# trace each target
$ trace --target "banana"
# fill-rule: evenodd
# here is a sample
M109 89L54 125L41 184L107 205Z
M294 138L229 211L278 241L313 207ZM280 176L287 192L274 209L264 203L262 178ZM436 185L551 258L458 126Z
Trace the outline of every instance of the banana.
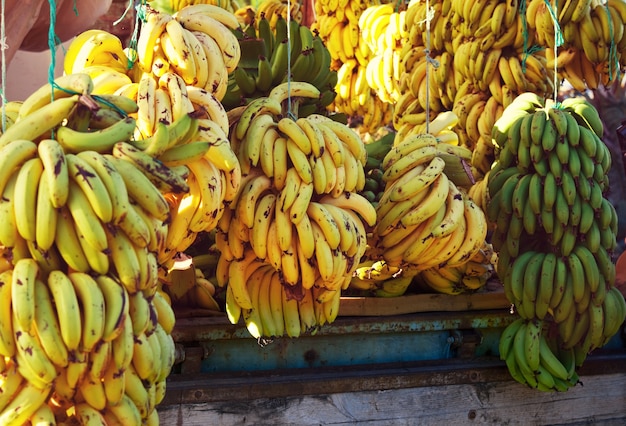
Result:
M189 40L189 31L182 27L177 19L167 21L165 31L161 36L159 40L161 46L170 65L185 82L186 84L200 86L200 82L197 73L199 66L196 62L196 57L194 54L194 48Z
M183 177L172 168L166 166L159 160L154 158L126 142L121 141L114 144L111 151L113 156L129 163L135 167L140 169L155 185L166 188L167 192L178 193L188 192L189 188Z
M508 356L514 356L515 363L517 366L522 377L523 382L529 386L534 388L537 387L537 380L535 376L535 373L528 364L526 350L526 339L528 334L525 330L530 322L526 322L518 331L515 336L512 353Z
M113 405L109 404L107 406L107 410L110 411L120 424L137 425L142 423L141 416L137 407L133 403L127 394L122 394L118 403Z
M23 118L49 104L54 100L70 97L77 94L90 94L93 89L93 82L87 73L77 72L55 77L53 84L47 83L41 86L26 98L19 107L19 118ZM89 31L84 32L89 34Z
M418 206L407 213L400 219L400 223L405 226L409 226L421 222L432 215L435 212L445 203L449 190L449 180L445 174L441 174L433 183L429 189L429 193L423 201Z
M286 335L292 338L299 337L301 332L300 318L298 302L288 291L284 285L280 286L282 302L282 309L285 327L284 328Z
M173 19L170 14L159 12L149 7L146 15L146 19L143 24L137 40L137 45L136 49L138 62L140 67L143 71L148 72L152 69L155 47L157 46L159 38L165 31L166 23Z
M15 353L15 340L13 334L13 324L12 301L11 292L12 294L12 278L13 270L11 269L0 273L0 281L2 284L0 287L0 293L2 304L2 309L0 315L0 354L5 357L12 357Z
M141 269L137 252L142 249L135 246L125 233L117 230L106 231L106 240L112 263L115 268L116 275L121 283L129 293L133 293L137 291L141 288Z
M448 260L447 265L451 267L457 266L472 257L480 248L484 243L487 232L487 223L483 211L469 197L465 197L464 202L465 203L464 214L466 221L467 234L463 243L452 257Z
M128 191L122 177L110 161L101 154L94 151L83 151L75 155L90 166L105 187L111 202L112 211L112 215L111 219L115 225L123 221L129 209ZM160 205L155 203L154 210ZM169 213L169 206L166 211Z
M29 382L21 386L19 390L14 393L14 397L4 408L0 414L0 423L5 424L26 424L35 411L41 406L44 405L47 398L51 391L51 386L40 388Z
M48 185L48 191L51 203L56 208L63 206L67 201L69 186L69 175L64 151L61 145L54 139L43 139L37 145L38 154L44 166L44 172L47 176Z
M159 190L142 171L129 162L117 158L111 155L107 154L103 157L112 165L114 170L122 176L124 182L130 197L149 213L159 219L164 220L169 217L169 205Z
M115 390L121 386L124 380L120 381L121 375L131 366L133 361L134 343L133 327L130 320L125 319L119 328L119 333L114 339L110 341L111 345L111 356L109 362L104 371L103 381L112 383L105 383L105 391L108 400L115 401L119 399L119 392ZM126 305L124 315L126 319L129 319L129 311Z
M129 309L128 295L124 287L117 281L113 278L105 275L100 275L96 277L96 281L102 293L104 300L105 311L104 316L105 322L102 337L103 341L113 341L122 333L126 316Z
M503 331L500 337L499 344L499 355L501 360L506 359L513 348L514 339L517 333L524 324L525 327L525 320L522 318L518 318L510 323Z
M427 165L423 164L410 168L403 174L395 178L392 185L389 189L389 200L393 202L403 201L412 197L419 192L429 187L443 172L445 165L445 161L439 157L434 157Z
M21 195L14 198L13 205L14 213L18 232L22 238L31 241L36 241L36 206L39 181L43 172L43 164L39 158L35 157L25 162L17 173L14 192Z
M36 334L44 351L53 364L59 368L63 368L68 365L69 354L62 338L61 330L57 313L53 305L50 292L45 283L40 280L36 280L35 285L35 318L34 316Z
M188 14L175 17L182 27L190 31L195 31L202 32L208 35L216 41L220 48L225 65L228 73L233 72L239 62L241 55L241 49L238 41L233 32L224 24L212 16L200 13Z
M31 415L29 419L31 425L36 426L40 426L52 424L56 423L55 415L52 409L49 405L44 403L39 406Z
M0 137L0 147L4 147L12 141L17 140L36 140L41 137L46 135L50 130L54 129L62 123L66 118L70 116L72 110L76 105L80 95L75 95L70 97L57 99L27 115L5 130L5 131Z
M15 326L19 325L21 329L25 330L30 332L35 316L35 282L40 273L37 261L27 258L17 260L14 266L11 285L11 296L14 319L17 323Z
M68 154L66 158L68 170L68 174L83 192L94 212L103 223L109 223L113 218L113 206L111 198L106 186L94 168L88 162L73 154Z
M98 284L90 275L80 272L71 272L68 276L74 288L74 290L82 308L81 313L83 317L81 346L84 351L89 352L97 345L103 336L105 324L105 300Z
M572 252L581 262L584 272L585 286L587 286L592 293L595 293L600 283L600 272L595 258L589 249L582 245L576 245L572 251Z
M277 126L278 126L278 130L288 137L289 139L293 141L300 151L301 151L306 155L310 155L312 151L312 146L311 142L309 138L305 132L296 122L296 121L288 117L284 117L278 121Z
M82 341L82 334L83 324L81 321L81 311L77 294L71 281L67 275L61 271L52 271L48 277L48 284L56 306L63 340L70 351L77 349Z
M16 359L19 373L26 379L26 381L41 389L48 387L54 381L58 374L55 366L52 361L46 354L38 338L27 329L23 329L15 317L15 311L13 312L14 320L14 336L16 348L15 359Z
M18 173L14 173L9 179L0 198L0 214L3 218L3 220L0 224L0 243L6 247L15 249L23 239L18 232L16 222L16 218L14 209L15 197L16 199L15 185Z
M157 313L157 317L159 325L163 328L167 334L171 334L173 329L176 322L176 318L173 310L171 305L167 301L161 292L156 292L152 300L152 305Z
M194 116L202 119L204 114L209 119L216 123L221 129L226 136L229 130L229 120L226 111L224 107L217 97L211 92L201 88L193 86L187 86L187 92L189 99L194 106Z
M373 227L376 223L376 211L370 202L363 196L357 193L350 193L346 192L337 197L326 195L319 199L320 204L331 204L348 211L357 213L368 226Z
M341 235L339 228L339 224L335 221L334 217L321 201L319 202L311 201L308 205L306 212L312 222L317 224L322 232L323 232L324 238L332 250L336 250L339 247Z
M535 306L535 314L538 319L542 320L547 313L550 306L553 294L553 289L555 285L557 258L554 253L547 253L543 260L539 284L537 292L537 300Z
M74 130L66 126L59 127L56 132L56 138L59 143L67 153L76 153L85 150L92 150L103 153L110 151L115 143L121 141L127 141L131 139L135 129L136 121L132 116L127 116L106 128L89 132L82 132Z
M108 245L105 232L104 225L97 216L88 199L83 191L74 180L70 180L70 190L67 205L68 210L74 221L77 230L85 237L86 241L99 251L103 251L107 249Z
M104 377L106 368L107 368L109 363L112 358L112 346L111 342L105 342L101 340L98 343L88 355L89 371L88 369L87 376L94 381L99 381Z
M106 424L106 420L100 412L96 409L86 402L80 402L75 405L74 409L76 418L84 425L97 425Z

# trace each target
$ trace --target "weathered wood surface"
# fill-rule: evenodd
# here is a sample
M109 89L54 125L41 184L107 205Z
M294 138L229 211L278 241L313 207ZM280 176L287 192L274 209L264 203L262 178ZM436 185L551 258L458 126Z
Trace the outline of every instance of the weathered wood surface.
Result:
M340 425L356 424L372 426L377 425L457 425L480 424L507 425L564 425L583 424L626 425L626 372L602 375L582 376L583 386L578 386L564 393L544 393L529 389L512 381L396 389L286 397L266 398L241 401L227 401L163 406L160 410L161 424L173 426L244 425Z
M581 384L564 393L544 393L530 389L513 381L503 363L496 358L485 357L473 360L454 360L393 364L228 374L174 376L168 379L167 394L159 408L161 423L168 426L223 425L336 425L354 424L373 425L461 425L476 424L513 425L586 424L626 425L626 355L621 349L592 354L580 370Z
M430 293L426 294L413 294L395 298L357 297L341 297L339 316L384 316L423 312L460 312L493 309L506 309L511 305L502 291L498 291L470 294L451 295Z

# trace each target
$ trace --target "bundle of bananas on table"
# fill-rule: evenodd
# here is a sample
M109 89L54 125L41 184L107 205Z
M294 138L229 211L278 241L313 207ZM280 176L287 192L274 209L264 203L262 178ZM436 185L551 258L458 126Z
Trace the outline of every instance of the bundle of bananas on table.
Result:
M307 82L319 89L321 95L317 98L306 98L299 105L298 115L302 117L314 113L326 113L326 108L335 98L334 88L337 81L337 72L330 69L331 59L329 52L319 36L315 35L307 26L299 24L296 20L287 21L280 16L272 29L269 19L262 15L258 20L244 28L243 38L239 42L244 46L249 46L250 52L245 52L246 62L242 61L229 77L227 96L222 101L227 110L247 103L253 99L267 96L272 88L288 80Z
M155 408L165 395L165 379L174 363L174 344L170 334L175 322L174 313L159 289L159 253L168 237L170 210L165 194L176 196L189 191L189 167L166 160L192 140L197 128L196 120L187 115L170 125L163 125L151 138L134 141L135 119L127 115L138 109L132 100L118 95L92 95L94 83L87 73L62 76L41 87L22 102L15 122L0 135L0 243L5 260L3 264L0 330L1 379L0 424L20 424L40 418L52 423L73 419L85 424L88 420L133 425L159 423ZM112 115L101 110L111 110L123 117L113 122Z
M485 241L487 226L483 211L445 173L446 161L441 157L448 155L450 151L463 148L438 142L432 134L420 134L398 140L382 162L386 184L385 190L376 208L378 219L373 233L374 245L380 249L382 258L393 266L401 266L406 269L420 270L446 265L455 266L467 261L479 250Z
M364 165L366 158L365 147L358 135L346 126L327 117L314 114L303 117L294 117L288 113L293 101L302 97L317 98L320 90L308 83L292 82L276 86L267 97L255 99L242 110L231 133L231 142L238 155L244 175L241 189L220 220L215 238L220 254L216 274L219 285L227 285L226 308L233 323L242 315L252 335L270 337L273 330L258 322L258 314L267 308L255 295L256 287L250 287L264 270L262 282L273 279L280 284L271 284L272 293L281 291L279 285L284 287L284 298L297 300L300 306L312 292L318 325L333 321L336 316L341 291L348 283L365 250L367 242L366 227L375 225L376 213L369 201L357 193L365 183ZM296 336L311 326L307 321L307 327L284 327L289 336Z
M616 245L617 216L614 207L604 196L608 186L607 174L611 164L610 151L600 138L603 133L603 126L597 111L585 98L569 98L557 105L532 93L525 93L515 99L494 126L494 141L497 151L497 160L488 177L489 203L486 213L495 226L491 241L499 256L497 272L503 282L506 295L524 321L514 340L523 340L526 348L502 352L513 377L522 382L543 390L560 389L564 383L551 384L537 366L539 335L554 336L555 342L548 342L554 356L567 364L562 357L574 357L577 368L581 365L589 352L604 345L619 329L626 315L623 296L615 286L615 267L611 257ZM572 385L577 381L570 381L551 372L552 375ZM508 328L502 336L514 333Z

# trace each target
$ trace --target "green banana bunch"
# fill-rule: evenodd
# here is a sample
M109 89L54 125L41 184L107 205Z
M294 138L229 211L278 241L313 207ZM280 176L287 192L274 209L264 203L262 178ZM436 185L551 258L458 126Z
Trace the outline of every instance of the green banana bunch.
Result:
M577 384L579 378L576 369L574 349L565 350L558 347L557 339L546 337L542 330L543 325L541 321L518 318L508 325L502 332L499 343L499 351L500 357L506 364L512 376L516 381L541 391L565 391Z
M242 57L236 69L230 74L227 92L221 102L227 110L246 104L253 99L267 96L272 88L287 81L298 81L311 83L321 91L318 99L303 99L298 108L298 116L305 117L314 113L325 113L326 109L335 99L336 71L330 69L331 61L330 53L319 36L313 33L310 28L293 20L288 21L278 16L273 30L266 16L262 16L259 20L246 26L239 37L242 53Z
M523 94L504 110L502 117L494 126L493 137L497 145L495 163L487 177L487 188L490 198L486 208L487 216L494 226L491 242L501 261L509 264L497 266L505 293L521 317L502 333L500 353L515 380L542 390L564 390L576 384L577 379L573 369L582 365L588 353L605 344L624 319L623 298L615 288L615 267L609 255L616 246L616 210L605 196L608 185L607 174L611 164L608 149L601 139L603 128L598 112L585 98L569 98L558 105L549 100L543 101L535 96ZM537 324L546 320L556 323L556 336L537 329ZM563 375L563 367L570 372Z

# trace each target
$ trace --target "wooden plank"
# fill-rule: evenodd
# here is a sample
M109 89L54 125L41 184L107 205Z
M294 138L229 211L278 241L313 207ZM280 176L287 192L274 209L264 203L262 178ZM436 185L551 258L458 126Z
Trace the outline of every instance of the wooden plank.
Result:
M168 379L166 395L161 405L181 405L201 403L231 401L244 401L262 398L282 398L350 392L451 385L489 383L511 381L510 375L503 361L493 357L484 356L473 359L455 359L339 366L325 367L279 369L260 371L249 371L189 374L172 374ZM622 350L600 350L587 358L580 372L581 377L615 374L626 374L626 353Z
M462 425L477 423L520 425L594 423L609 425L623 425L626 421L626 372L582 377L584 386L578 386L563 393L543 393L510 381L366 391L303 396L265 398L243 401L226 401L207 403L170 405L161 407L159 413L161 424L190 426L255 424L264 425L294 424L299 425L335 425L356 424L379 425Z
M369 297L342 297L338 316L385 316L412 313L427 312L439 312L468 311L498 309L506 309L510 307L510 303L506 298L503 291L494 291L481 293L455 295L439 294L414 294L391 298Z

